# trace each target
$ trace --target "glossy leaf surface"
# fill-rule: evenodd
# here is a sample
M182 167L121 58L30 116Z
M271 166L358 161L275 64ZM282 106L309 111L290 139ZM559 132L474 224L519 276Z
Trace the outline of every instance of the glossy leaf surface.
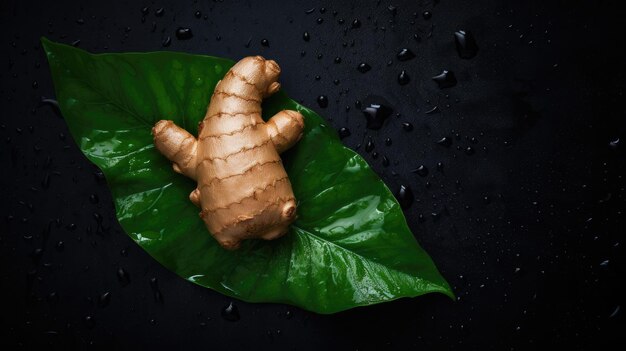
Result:
M62 113L76 142L85 155L103 171L113 196L119 222L131 238L159 262L182 277L198 284L246 301L287 303L320 313L331 313L355 307L433 292L439 292L452 296L450 288L424 250L420 248L407 225L401 209L391 192L360 156L342 145L333 128L327 126L319 115L279 93L264 102L263 115L266 119L282 109L299 110L305 117L305 131L300 143L281 156L299 202L298 217L289 234L275 241L246 241L240 250L232 252L222 249L206 230L188 196L195 184L172 170L169 162L152 146L151 126L160 119L171 119L195 135L215 85L235 62L215 57L168 52L109 54L92 55L82 50L43 39Z

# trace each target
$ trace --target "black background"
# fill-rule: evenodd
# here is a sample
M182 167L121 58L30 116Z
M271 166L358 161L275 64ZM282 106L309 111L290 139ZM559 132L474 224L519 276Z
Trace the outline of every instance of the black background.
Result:
M584 350L613 342L624 343L624 233L623 226L625 82L623 14L609 1L294 1L54 1L44 6L38 2L5 0L0 3L0 70L2 110L0 130L1 200L0 240L1 342L13 347L39 345L113 347L164 347L318 349L414 349L528 349L557 344ZM458 297L456 303L441 295L430 295L322 316L285 305L252 304L236 301L242 319L236 322L224 321L219 312L232 299L187 282L160 266L126 236L115 219L113 203L106 185L70 138L65 122L48 106L39 106L40 97L54 97L50 74L38 39L43 36L94 52L174 50L233 58L256 54L275 59L282 67L281 83L290 96L319 111L335 128L348 127L352 133L343 143L362 154L393 190L403 183L412 187L416 200L405 212L411 229L453 287ZM370 95L383 96L395 110L381 131L368 131L356 102ZM453 32L462 29L472 31L480 48L475 59L461 59L455 50ZM441 90L430 78L445 69L456 72L457 86ZM176 40L175 31L179 26L190 27L194 35L189 41ZM403 47L411 49L417 58L399 63L395 54ZM130 274L130 284L123 286L116 275L120 267ZM370 135L379 158L360 147ZM396 78L403 68L411 77L410 83L401 87ZM318 95L327 94L330 103L324 110L315 103ZM430 170L425 178L409 171L421 164ZM110 292L110 304L101 308L97 301L104 292ZM156 300L150 278L157 278L162 301ZM449 148L434 143L446 135L454 141ZM355 68L363 61L373 68L363 75ZM97 232L97 216L103 217L104 232ZM401 122L413 123L413 131L403 131ZM353 29L350 22L359 18L362 27ZM389 168L382 165L383 154L391 160ZM440 114L424 113L438 105ZM310 32L310 42L302 40L304 31ZM476 151L470 156L464 152L469 145ZM432 11L432 18L424 19L423 11ZM396 16L386 7L396 5ZM171 46L161 46L169 35ZM163 17L154 13L163 6ZM394 144L385 146L387 136Z

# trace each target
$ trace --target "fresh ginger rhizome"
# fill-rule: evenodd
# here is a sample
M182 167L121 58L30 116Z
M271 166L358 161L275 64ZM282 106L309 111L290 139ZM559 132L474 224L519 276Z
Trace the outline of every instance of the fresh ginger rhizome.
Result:
M276 114L266 123L261 119L261 101L279 90L280 85L277 81L280 74L280 67L273 61L256 56L244 58L234 65L216 85L206 115L200 124L197 138L168 120L160 120L152 129L156 148L173 163L174 171L196 180L198 187L189 194L190 200L201 209L200 215L207 228L223 248L237 249L242 240L250 238L275 239L285 234L296 217L296 202L288 176L278 155L292 146L301 138L304 125L304 118L298 111L284 110Z

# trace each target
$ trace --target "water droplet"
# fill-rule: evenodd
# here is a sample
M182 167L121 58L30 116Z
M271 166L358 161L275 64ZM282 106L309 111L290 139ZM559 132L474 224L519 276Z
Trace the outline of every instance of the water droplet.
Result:
M392 144L392 139L388 137L388 138L385 139L385 145L387 146L391 146Z
M435 114L439 112L439 109L437 105L435 106L434 107L430 109L425 112L427 114Z
M310 14L314 12L315 10L315 8L311 8L307 10L305 10L306 15L307 14Z
M422 15L425 20L428 20L432 18L432 13L429 11L424 11Z
M436 143L443 146L448 147L450 147L452 144L452 139L444 136L439 140Z
M303 40L308 42L309 40L310 42L310 35L308 31L305 31L303 34Z
M122 268L118 268L117 273L117 275L118 279L122 286L125 286L129 284L130 282L130 276L127 272L127 271Z
M413 130L414 129L413 125L409 122L403 122L402 124L402 128L406 131L408 132Z
M360 63L357 68L357 70L361 73L365 73L371 70L371 66L369 64L365 63Z
M32 88L34 89L38 89L38 83L37 81L33 81L32 84Z
M377 103L372 103L362 111L366 118L367 122L366 127L369 129L376 130L381 129L386 119L390 116L393 111L389 106L381 102Z
M370 137L369 136L366 144L365 149L366 152L370 152L374 149L375 145L372 138Z
M437 170L441 172L443 172L444 168L444 166L442 162L438 162L436 166L437 166Z
M90 315L86 315L88 316L84 317L84 321L87 328L91 329L95 326L95 322L94 318Z
M340 139L343 139L351 135L351 131L347 128L346 127L342 127L338 132Z
M605 260L601 262L600 265L600 266L605 267L607 267L609 264L609 260Z
M413 173L417 174L422 177L423 177L427 176L429 172L427 167L423 166L425 165L420 165L420 166L410 171Z
M387 8L387 9L391 14L392 16L396 16L397 12L397 7L393 5L389 5Z
M400 61L406 61L416 57L415 55L410 49L406 48L402 48L397 54L397 59Z
M334 62L336 64L342 63L341 62L341 58L339 57L335 57Z
M171 38L172 37L168 36L162 41L162 46L165 47L169 47L171 44Z
M355 21L354 19L351 25L351 27L357 29L355 28L359 28L361 27L361 23L359 19L355 19Z
M455 86L457 82L456 78L453 72L447 70L443 70L441 74L440 74L433 77L431 78L438 84L439 88L449 88Z
M455 39L456 47L458 54L461 58L468 59L472 58L476 55L478 51L478 47L474 38L471 32L462 30L460 30L454 33Z
M199 17L200 19L202 15L201 11L196 11L194 14L195 17L199 19Z
M399 74L397 80L400 85L405 85L409 83L410 82L410 78L408 74L407 74L405 70L402 70Z
M328 98L324 95L319 95L317 99L317 101L318 105L322 108L326 108L328 105Z
M474 154L475 151L474 150L471 146L469 146L465 149L465 153L468 155L470 155Z
M149 7L144 7L141 9L141 13L144 15L148 15L149 13Z
M618 138L615 139L609 142L609 146L613 149L617 149L620 143L620 139Z
M222 318L223 318L228 321L234 322L239 320L240 319L240 315L237 306L231 301L227 306L222 309L221 314Z
M390 163L389 159L385 156L383 156L382 159L382 164L384 167L388 167L390 164Z
M176 36L178 40L187 40L192 38L193 36L193 34L190 28L183 27L179 27L176 31Z
M57 303L59 300L59 295L55 292L51 292L47 297L47 301L52 304Z
M98 302L98 306L102 308L103 308L109 305L111 297L111 293L107 291L107 292L102 293L99 297Z
M396 194L396 198L402 209L408 209L412 204L414 200L414 196L412 191L410 187L407 185L400 185L399 189Z
M617 316L619 314L620 310L620 306L619 304L609 316L609 318L613 318Z
M261 45L265 47L269 47L270 44L269 43L268 39L262 39L261 41Z
M163 16L165 11L163 7L156 9L155 12L155 16L160 17L162 17Z
M42 97L39 104L41 106L49 106L51 107L53 111L57 116L62 118L61 112L58 101L54 99L43 97Z
M431 212L431 217L432 217L434 222L438 222L439 218L440 218L440 214L437 212Z
M99 202L99 198L98 198L97 194L91 194L89 199L92 204L97 204Z

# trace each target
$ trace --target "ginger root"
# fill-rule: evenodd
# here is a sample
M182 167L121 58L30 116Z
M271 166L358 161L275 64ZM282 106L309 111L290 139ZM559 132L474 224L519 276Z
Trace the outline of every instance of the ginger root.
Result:
M208 229L223 248L238 249L242 240L250 238L275 239L287 233L289 226L296 218L296 199L279 154L293 146L301 137L304 124L303 116L297 111L284 110L276 114L266 124L261 117L261 104L263 99L278 91L280 86L277 80L281 71L276 62L257 56L243 58L228 71L222 80L217 83L205 116L199 127L198 139L169 120L159 120L152 129L155 147L173 163L173 170L197 181L197 187L189 196L190 200L201 209L200 216Z

